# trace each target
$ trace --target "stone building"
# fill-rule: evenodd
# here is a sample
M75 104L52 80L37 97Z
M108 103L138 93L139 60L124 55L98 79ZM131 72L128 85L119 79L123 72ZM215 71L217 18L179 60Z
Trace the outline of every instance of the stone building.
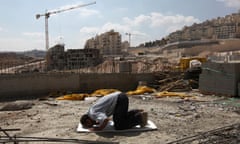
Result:
M122 53L122 47L121 36L119 32L114 32L116 31L112 30L111 31L104 33L100 35L98 35L94 38L92 38L88 40L87 41L84 48L86 49L89 48L95 48L100 50L100 54L105 55L103 56L116 55L121 55Z
M47 64L48 70L55 70L74 69L89 67L94 66L102 62L102 57L98 49L70 49L65 52L64 47L64 45L55 45L55 46L49 49L47 56Z

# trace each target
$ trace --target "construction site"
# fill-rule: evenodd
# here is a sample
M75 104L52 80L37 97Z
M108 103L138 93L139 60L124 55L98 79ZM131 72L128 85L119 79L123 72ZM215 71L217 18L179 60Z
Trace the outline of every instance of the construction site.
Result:
M126 33L130 40L122 42L122 36L118 31L110 30L87 40L83 49L75 49L65 48L65 45L59 44L49 47L48 32L48 19L50 15L85 6L96 4L92 3L67 9L37 14L35 18L45 17L46 41L46 54L40 58L13 54L3 54L0 58L0 143L6 144L10 143L19 144L52 143L113 144L117 143L126 144L146 143L155 144L240 144L240 138L240 42L239 38L240 30L240 24L228 24L222 30L223 24L210 26L205 22L199 25L203 26L210 31L208 36L203 32L195 25L185 29L181 32L176 32L169 35L168 39L162 40L158 45L131 47L131 33ZM77 131L81 116L86 113L91 105L101 98L116 91L125 92L129 99L129 109L142 109L148 113L148 118L156 125L157 129L148 131L122 132L96 132L82 133ZM197 30L199 35L193 33L194 37L185 33ZM240 14L234 14L233 17L240 21Z
M237 52L225 53L213 56L209 59L200 55L193 57L183 57L178 59L174 56L170 57L171 53L152 56L157 51L155 49L144 55L115 58L103 58L103 62L95 66L90 67L81 65L79 68L76 62L75 68L64 67L64 65L60 65L63 70L55 69L45 72L46 67L36 72L19 73L13 72L16 69L2 70L0 83L1 87L0 93L1 97L0 117L1 133L0 142L4 143L114 143L167 143L172 144L187 143L191 144L216 143L236 144L240 141L239 137L240 126L239 122L240 114L240 103L239 94L240 90L239 79L240 74ZM96 100L115 91L119 91L126 92L130 100L129 107L143 109L148 113L148 117L157 125L157 130L145 132L115 133L78 133L76 130L80 118ZM185 53L193 52L194 47L190 49L185 49ZM223 47L223 45L215 44L208 47ZM224 45L232 47L227 40ZM231 44L235 43L237 45L238 41L230 41ZM132 51L132 53L138 54L140 52ZM42 61L42 65L47 64Z

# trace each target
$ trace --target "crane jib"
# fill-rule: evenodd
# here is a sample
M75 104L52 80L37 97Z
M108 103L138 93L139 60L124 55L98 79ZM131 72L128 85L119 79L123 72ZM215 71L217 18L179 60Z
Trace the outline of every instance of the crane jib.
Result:
M46 13L42 14L36 14L36 19L38 19L42 16L46 17L45 18L45 27L46 43L46 50L48 51L49 46L48 42L49 44L48 35L48 18L49 18L51 14L55 14L66 11L82 7L88 6L94 4L96 4L96 2L94 2L90 3L81 5L77 5L63 9L52 11L47 11Z

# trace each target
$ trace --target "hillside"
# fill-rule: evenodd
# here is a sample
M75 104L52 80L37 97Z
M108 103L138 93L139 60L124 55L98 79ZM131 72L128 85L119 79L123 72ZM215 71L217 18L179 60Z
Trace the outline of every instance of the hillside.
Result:
M195 55L199 55L204 56L204 54L208 54L208 55L213 53L216 52L222 52L235 51L239 51L240 49L239 44L240 46L240 40L238 39L232 40L228 39L230 40L222 40L221 39L220 44L204 46L195 46L191 48L186 49L185 54L186 55L194 56Z
M46 53L45 51L39 50L30 50L32 51L28 51L21 53L25 56L26 56L34 58L40 58L41 59L45 57Z
M222 39L217 41L219 42L215 44L198 45L192 46L181 47L181 49L183 48L185 49L183 55L189 56L193 56L202 55L203 53L211 54L215 52L222 52L235 51L239 51L240 49L239 44L240 46L240 39ZM148 54L162 54L163 47L148 47L150 48L143 47L139 47L134 49L129 49L129 53L134 55L138 55L139 53ZM179 49L179 44L178 46L177 44L163 50L174 49Z
M0 66L2 67L6 67L4 68L12 66L21 65L25 63L25 62L29 62L35 59L33 58L19 54L17 54L12 52L8 52L6 53L0 53Z
M35 61L35 60L44 59L45 55L45 51L33 50L32 51L20 52L17 53L13 52L1 52L0 55L0 66L1 68L5 68L19 65L23 65L23 64Z
M240 13L233 13L222 17L220 17L204 21L200 23L195 23L190 26L185 26L182 28L176 31L171 33L165 37L158 40L143 43L138 46L141 47L157 47L166 45L167 43L171 43L185 41L190 41L206 39L212 39L210 40L217 39L228 39L235 38L239 39L240 37L240 30L239 32L240 27L239 22L240 24Z

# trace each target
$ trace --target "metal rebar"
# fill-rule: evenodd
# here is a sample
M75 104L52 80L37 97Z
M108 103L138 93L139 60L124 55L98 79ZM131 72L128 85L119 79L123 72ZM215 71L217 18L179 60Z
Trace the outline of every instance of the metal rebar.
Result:
M0 140L0 143L17 142L45 142L43 141L50 142L63 142L74 143L91 144L118 144L118 142L114 142L98 141L83 140L77 139L69 139L55 138L39 137L24 137L16 136L15 139L6 139L9 137L5 136L2 136Z

